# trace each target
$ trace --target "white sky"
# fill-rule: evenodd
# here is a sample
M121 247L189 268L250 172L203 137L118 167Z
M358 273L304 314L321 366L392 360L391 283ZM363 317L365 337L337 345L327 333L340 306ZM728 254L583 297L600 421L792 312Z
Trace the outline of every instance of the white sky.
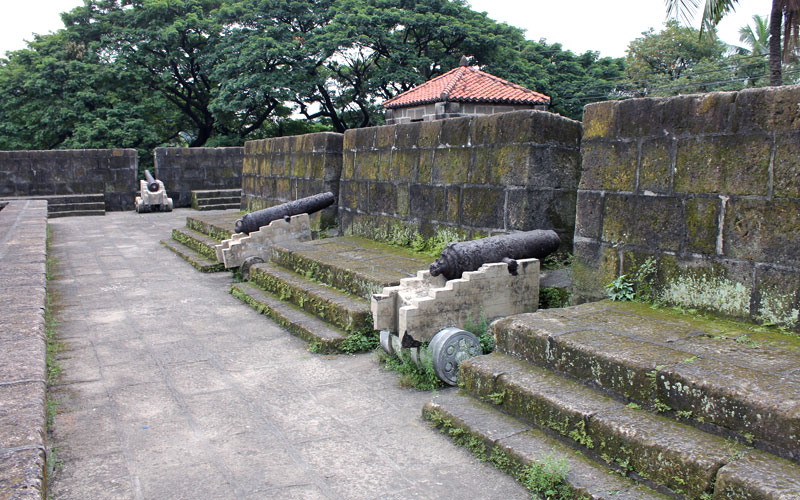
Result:
M527 38L534 40L544 38L550 43L560 42L564 48L580 53L590 50L600 51L601 56L624 56L627 44L649 28L654 27L658 32L665 18L664 0L617 0L613 2L603 2L595 0L467 0L475 10L488 12L490 18L525 29ZM25 48L25 40L31 40L33 33L48 33L63 27L59 14L83 4L83 0L0 0L0 57L8 51ZM719 26L720 37L728 43L738 45L738 29L751 22L752 14L769 15L771 0L741 0L736 13L728 16Z

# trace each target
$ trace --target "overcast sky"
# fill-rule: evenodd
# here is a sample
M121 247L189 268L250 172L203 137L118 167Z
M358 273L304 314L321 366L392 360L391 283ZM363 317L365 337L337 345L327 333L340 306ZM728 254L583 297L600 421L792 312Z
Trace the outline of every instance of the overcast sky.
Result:
M528 38L534 40L544 38L550 43L560 42L564 48L579 53L589 50L599 51L602 56L624 56L627 44L649 28L654 27L658 31L665 18L664 0L617 0L610 2L592 0L468 0L474 10L487 12L490 18L525 29ZM83 4L83 0L0 0L0 54L25 47L25 40L31 40L33 33L45 34L63 27L59 14ZM753 14L769 15L771 0L741 0L736 13L726 18L721 24L719 30L722 40L732 44L738 44L738 29L750 22Z

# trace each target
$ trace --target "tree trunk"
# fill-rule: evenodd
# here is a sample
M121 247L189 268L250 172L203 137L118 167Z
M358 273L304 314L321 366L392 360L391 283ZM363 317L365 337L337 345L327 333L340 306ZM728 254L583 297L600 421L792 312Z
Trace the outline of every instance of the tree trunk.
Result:
M770 85L774 86L778 86L782 85L782 69L781 32L783 13L783 7L782 9L783 0L773 0L770 17L769 36L769 57L770 79Z

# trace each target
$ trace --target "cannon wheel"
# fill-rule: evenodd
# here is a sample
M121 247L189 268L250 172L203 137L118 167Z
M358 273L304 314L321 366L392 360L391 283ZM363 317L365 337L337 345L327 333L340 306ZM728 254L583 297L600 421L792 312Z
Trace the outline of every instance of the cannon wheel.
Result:
M395 355L394 349L392 344L391 333L389 330L381 330L379 338L381 347L387 354L391 355Z
M254 256L246 258L240 267L240 268L243 279L249 281L251 267L256 264L266 262L261 257Z
M135 199L135 204L134 202L135 207L135 211L138 213L142 213L143 209L143 202L142 198L137 196Z
M433 338L430 343L433 367L436 374L440 379L449 385L458 385L458 367L462 361L483 354L479 339L473 333L454 327L448 327L438 332Z

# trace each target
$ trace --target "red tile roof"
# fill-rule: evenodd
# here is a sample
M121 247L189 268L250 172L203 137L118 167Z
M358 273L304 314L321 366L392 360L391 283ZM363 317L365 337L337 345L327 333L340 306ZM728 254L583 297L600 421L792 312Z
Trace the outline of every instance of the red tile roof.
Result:
M384 108L398 108L443 101L489 103L518 104L548 104L550 100L549 96L533 91L503 79L469 66L458 66L448 72L394 97L383 103Z

